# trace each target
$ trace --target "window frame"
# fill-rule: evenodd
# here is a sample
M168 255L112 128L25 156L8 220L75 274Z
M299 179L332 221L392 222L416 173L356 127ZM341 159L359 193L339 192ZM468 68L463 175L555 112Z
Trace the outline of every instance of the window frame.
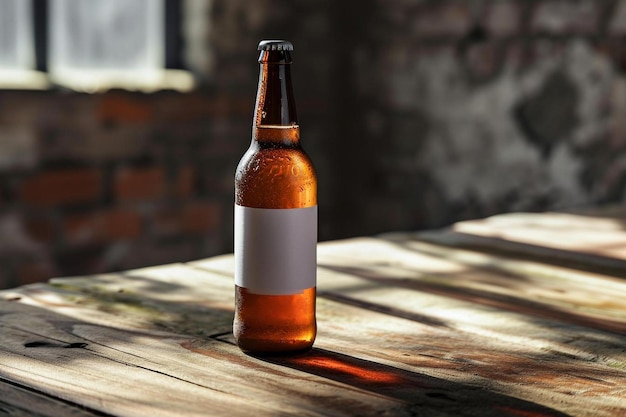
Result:
M89 77L85 71L86 77L79 82L71 77L63 77L56 74L50 63L50 14L51 0L30 0L31 4L32 34L34 61L32 68L24 68L15 72L15 76L9 77L3 76L3 71L0 67L0 89L23 90L32 90L67 89L80 92L93 93L102 92L114 89L122 89L131 91L152 92L163 90L189 91L196 87L196 78L185 64L184 47L184 2L190 0L162 0L163 19L162 60L162 66L157 68L148 78L144 79L136 74L133 69L128 69L128 76L125 82L123 78L106 80L93 72L93 81L86 81Z

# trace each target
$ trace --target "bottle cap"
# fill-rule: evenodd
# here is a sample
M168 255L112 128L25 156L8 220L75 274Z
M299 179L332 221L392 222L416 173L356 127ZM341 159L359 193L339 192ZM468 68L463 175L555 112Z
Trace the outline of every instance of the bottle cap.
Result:
M259 44L257 50L262 51L293 51L293 45L291 42L283 40L262 40Z

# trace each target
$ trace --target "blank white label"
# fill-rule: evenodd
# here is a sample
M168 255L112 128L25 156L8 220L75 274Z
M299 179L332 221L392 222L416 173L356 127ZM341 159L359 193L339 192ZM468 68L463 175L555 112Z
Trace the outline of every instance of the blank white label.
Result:
M280 295L297 294L308 288L316 286L317 210L317 206L293 209L267 209L253 208L235 205L235 283L253 293L259 294Z

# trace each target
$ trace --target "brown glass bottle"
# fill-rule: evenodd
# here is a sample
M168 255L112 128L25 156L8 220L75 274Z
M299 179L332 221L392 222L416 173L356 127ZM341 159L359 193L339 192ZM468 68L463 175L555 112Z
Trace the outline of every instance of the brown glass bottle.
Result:
M238 164L235 179L235 313L233 330L236 341L242 351L252 354L290 354L310 350L316 335L315 305L316 296L315 277L317 230L317 179L312 163L300 145L300 131L297 118L290 73L292 44L285 41L263 41L258 44L260 71L253 124L251 145Z

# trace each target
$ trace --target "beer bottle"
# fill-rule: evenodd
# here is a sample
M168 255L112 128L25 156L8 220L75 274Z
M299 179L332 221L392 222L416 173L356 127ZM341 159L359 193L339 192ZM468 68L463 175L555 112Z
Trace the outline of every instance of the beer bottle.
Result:
M251 145L238 164L235 177L235 311L233 331L237 343L241 350L250 354L291 354L310 350L316 335L315 303L316 299L317 190L317 179L312 163L302 148L290 73L292 44L282 40L264 40L258 44L260 71L253 122Z

